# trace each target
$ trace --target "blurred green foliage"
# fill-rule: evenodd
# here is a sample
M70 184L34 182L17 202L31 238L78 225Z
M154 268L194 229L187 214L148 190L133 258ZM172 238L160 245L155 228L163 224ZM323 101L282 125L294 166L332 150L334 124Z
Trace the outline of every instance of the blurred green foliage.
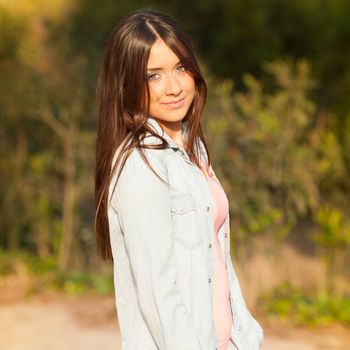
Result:
M24 278L29 281L26 287L26 294L31 295L47 291L59 291L64 292L70 295L80 295L87 292L102 296L105 295L110 295L114 293L113 275L111 271L101 272L86 272L72 269L68 271L63 272L58 269L56 260L52 257L44 259L26 251L19 251L15 253L2 251L0 253L0 279L9 276L17 276L22 279Z
M331 249L343 249L347 247L350 243L350 221L346 218L343 215L339 210L325 206L320 208L315 215L315 220L320 226L320 230L316 232L314 238L316 242L324 247Z
M328 294L318 295L314 293L297 290L288 283L285 283L278 287L270 293L262 295L259 302L261 310L272 316L276 316L281 319L290 321L298 325L309 326L326 325L335 322L339 322L345 325L350 325L350 294L344 296L339 299Z
M233 84L229 79L222 83L211 82L211 94L205 114L205 125L214 163L219 166L220 177L229 193L230 207L234 214L233 218L240 237L247 239L253 234L275 234L276 238L283 239L296 224L298 219L316 211L322 201L322 181L333 173L341 172L345 175L334 132L330 129L331 115L319 111L310 96L317 83L310 77L310 67L307 61L301 60L292 65L282 61L273 62L263 65L271 87L266 87L251 75L246 75L244 79L246 85L245 92L237 91L231 93ZM333 143L327 142L332 137ZM334 185L333 191L338 191Z
M346 254L350 244L350 221L341 211L326 204L322 206L315 212L314 217L315 222L318 224L318 229L314 231L313 239L320 249L322 258L326 266L327 280L327 288L329 293L336 292L335 281L336 276L347 266L346 259Z

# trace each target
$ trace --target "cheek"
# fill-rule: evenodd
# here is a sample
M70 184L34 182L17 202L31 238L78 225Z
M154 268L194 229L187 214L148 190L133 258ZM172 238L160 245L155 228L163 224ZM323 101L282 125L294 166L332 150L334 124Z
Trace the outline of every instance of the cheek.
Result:
M194 95L195 91L195 83L194 79L190 76L188 75L187 79L186 80L185 85L186 91L190 94Z
M161 97L161 93L160 89L155 86L151 86L149 87L150 97L150 104L154 109L155 104L159 101Z
M150 101L149 108L150 112L152 112L154 110L156 102L156 98L154 92L154 90L153 92L151 88L149 91L150 95L149 96L150 100L148 101Z

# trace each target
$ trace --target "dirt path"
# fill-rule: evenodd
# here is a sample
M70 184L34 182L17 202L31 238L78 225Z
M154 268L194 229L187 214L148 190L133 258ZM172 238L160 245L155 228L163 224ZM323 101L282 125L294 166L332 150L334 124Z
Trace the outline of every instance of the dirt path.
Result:
M101 298L91 297L77 298L40 296L27 301L20 301L0 303L0 349L5 350L97 350L121 350L119 331L115 315L113 298ZM311 330L291 328L281 326L264 328L266 336L262 350L350 350L350 330L340 327L328 327L324 329Z

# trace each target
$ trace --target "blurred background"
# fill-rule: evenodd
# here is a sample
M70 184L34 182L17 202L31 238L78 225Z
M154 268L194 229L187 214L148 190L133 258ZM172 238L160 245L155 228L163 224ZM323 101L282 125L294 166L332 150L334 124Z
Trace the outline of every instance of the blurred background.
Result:
M202 121L214 168L230 200L231 234L231 252L248 305L265 330L264 349L277 350L349 349L350 345L350 67L350 0L183 0L153 1L131 0L0 0L0 207L0 333L1 349L121 349L117 319L114 306L112 263L103 261L97 256L93 228L93 184L96 117L96 80L106 38L118 21L131 10L145 6L172 14L191 34L209 89L208 101Z

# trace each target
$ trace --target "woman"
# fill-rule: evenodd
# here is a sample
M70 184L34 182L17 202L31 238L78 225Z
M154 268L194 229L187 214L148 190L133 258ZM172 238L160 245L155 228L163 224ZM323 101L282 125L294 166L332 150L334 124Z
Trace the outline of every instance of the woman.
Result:
M98 84L99 112L96 151L96 210L95 223L98 247L103 257L113 259L117 311L121 333L123 349L211 350L218 349L256 350L260 348L263 338L263 330L247 309L229 253L229 218L227 198L211 167L209 155L200 124L200 120L206 98L206 86L197 63L189 37L175 21L167 15L148 10L140 10L132 13L122 20L112 32L106 46Z

